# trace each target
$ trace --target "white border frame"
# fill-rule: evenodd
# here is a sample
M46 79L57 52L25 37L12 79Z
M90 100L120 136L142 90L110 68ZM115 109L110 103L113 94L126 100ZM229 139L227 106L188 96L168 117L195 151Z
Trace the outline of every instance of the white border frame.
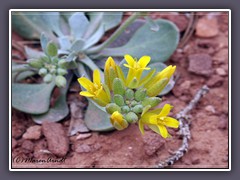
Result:
M9 171L231 171L231 10L229 9L10 9L9 12ZM12 142L11 132L12 122L11 124L12 108L11 98L12 94L11 87L12 82L11 71L11 62L12 56L11 51L12 47L11 46L12 36L11 29L12 31L11 22L12 12L16 12L19 11L37 11L41 12L48 11L63 11L61 12L70 11L77 11L82 12L91 11L95 12L114 11L120 11L124 12L131 11L129 12L139 11L155 12L153 11L169 12L219 12L221 11L228 12L229 16L229 36L228 43L229 41L228 48L229 52L228 61L228 70L229 86L228 88L229 92L228 96L229 110L229 121L228 119L229 124L228 135L229 135L228 139L228 143L229 147L228 146L229 156L228 154L229 159L228 161L229 165L229 169L204 169L200 168L192 169L174 169L176 168L170 169L147 169L143 168L135 169L98 169L80 169L66 168L68 169L61 168L57 169L45 168L40 169L30 168L22 169L12 168L12 152L11 148Z

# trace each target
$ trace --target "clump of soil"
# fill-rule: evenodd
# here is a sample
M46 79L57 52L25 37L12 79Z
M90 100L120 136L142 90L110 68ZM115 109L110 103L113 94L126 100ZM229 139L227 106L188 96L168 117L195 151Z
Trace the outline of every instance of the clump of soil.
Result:
M164 97L162 104L169 103L173 105L172 115L176 114L187 105L198 90L205 84L209 85L210 91L200 101L195 109L190 112L191 120L190 128L191 132L191 139L189 142L189 151L178 161L169 168L228 168L228 154L229 150L228 143L228 63L228 15L221 13L216 14L212 13L201 13L193 35L188 42L186 46L182 48L178 48L167 63L172 64L177 66L176 76L178 77L176 84L172 92ZM70 117L58 123L53 123L36 126L29 116L13 109L12 114L12 168L24 168L28 167L35 168L142 168L150 168L170 156L182 143L181 139L178 135L176 130L169 130L173 137L169 139L164 139L150 130L146 128L146 134L142 136L136 124L132 125L127 129L123 131L101 132L90 132L78 134L70 137L67 137ZM179 27L182 33L187 29L188 19L184 16L177 13L151 13L152 18L163 18L171 20ZM77 93L69 93L68 101L79 98ZM26 158L32 158L32 161L25 162L18 160L17 162L17 157ZM44 159L48 162L36 162L37 159ZM36 132L30 131L35 128Z

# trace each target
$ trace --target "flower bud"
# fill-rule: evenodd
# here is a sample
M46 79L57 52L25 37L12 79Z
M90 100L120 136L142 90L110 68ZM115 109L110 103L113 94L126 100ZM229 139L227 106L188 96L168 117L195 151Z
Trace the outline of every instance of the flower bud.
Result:
M43 80L45 83L49 83L52 82L53 78L54 77L50 74L46 74L43 79Z
M57 71L58 75L63 75L67 74L67 70L66 70L62 68L58 68Z
M45 76L47 73L47 69L45 68L41 68L38 73L40 76Z
M122 106L121 109L122 113L128 113L130 110L131 109L127 106Z
M31 66L31 67L39 69L39 68L43 67L43 63L41 59L30 59L26 62L28 62L29 66Z
M115 78L113 82L113 90L114 94L118 94L123 96L125 93L125 88L124 84L122 80L118 78Z
M132 100L130 104L132 108L133 107L135 106L139 103L137 101L133 100Z
M138 83L138 81L136 77L134 77L132 81L129 83L128 87L133 89L137 87Z
M58 63L59 59L57 57L53 57L52 60L52 61L56 66Z
M139 89L135 92L135 93L134 97L136 101L142 101L146 96L146 89L145 88L141 88Z
M137 113L142 113L143 109L143 106L141 105L137 105L133 107L132 110L134 113L139 114Z
M117 94L115 95L114 96L114 101L118 106L122 106L125 105L124 100L122 96L118 94Z
M58 75L57 77L56 75L55 82L58 87L65 87L67 83L66 78L62 76Z
M125 96L127 100L132 100L134 97L134 91L131 89L127 89L125 93Z
M122 130L128 127L128 122L124 119L122 114L117 111L116 111L111 115L110 120L113 126L118 130Z
M114 113L116 111L121 112L121 108L116 104L114 103L110 103L106 105L106 111L110 114Z
M56 73L56 69L55 68L51 68L50 71L51 74L55 74Z
M58 66L62 68L66 68L67 63L64 59L60 59L58 62Z
M155 107L156 106L161 102L161 98L157 97L148 97L150 98L146 98L142 101L142 105L145 106L150 105L151 107Z
M58 50L57 46L55 46L57 45L52 42L49 42L47 45L47 54L52 57L57 56Z
M134 123L138 121L138 116L133 112L128 112L130 113L126 114L125 119L128 121L126 122L133 123Z

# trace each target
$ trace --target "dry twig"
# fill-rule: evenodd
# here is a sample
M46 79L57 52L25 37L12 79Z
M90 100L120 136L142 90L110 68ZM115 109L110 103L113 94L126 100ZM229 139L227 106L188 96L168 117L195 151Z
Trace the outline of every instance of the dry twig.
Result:
M189 123L188 119L189 119L187 114L192 110L199 101L203 95L207 93L209 89L205 84L196 94L189 104L181 111L176 115L176 117L179 121L180 122L179 129L179 133L182 137L182 144L176 152L171 156L165 160L157 164L154 168L164 168L168 166L172 165L182 157L188 150L188 141L191 137L191 135L189 127Z

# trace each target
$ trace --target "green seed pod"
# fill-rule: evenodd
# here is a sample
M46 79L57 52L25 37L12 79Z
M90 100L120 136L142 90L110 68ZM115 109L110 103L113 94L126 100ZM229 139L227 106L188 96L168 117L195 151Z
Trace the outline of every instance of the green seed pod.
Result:
M121 113L121 109L117 104L113 103L110 103L106 105L106 111L110 114L111 114L116 111L119 111L117 112Z
M130 110L131 109L127 106L122 106L121 109L123 113L128 113Z
M118 78L115 78L113 82L113 90L114 94L118 94L124 96L125 92L125 88L124 84L122 80Z
M55 74L56 73L56 69L55 68L51 68L50 71L51 74Z
M133 100L134 96L134 91L131 89L127 89L125 93L125 96L127 100Z
M142 102L142 105L145 106L150 105L151 107L155 107L156 106L161 102L161 98L157 97L147 97L149 98L145 98Z
M43 67L43 63L41 59L30 59L27 61L29 65L30 66L34 68L41 69L39 68Z
M134 97L137 102L138 100L138 102L143 100L146 96L146 89L145 88L141 88L139 89L135 92L135 93Z
M47 69L45 68L41 68L38 73L40 76L45 76L47 73Z
M137 113L142 113L143 109L143 106L141 105L137 105L133 107L132 110L134 113L139 114Z
M138 103L138 102L134 100L133 99L130 103L130 106L133 107L139 104Z
M114 96L114 101L118 106L122 106L125 105L124 100L122 96L118 94L117 94L115 95Z
M51 42L50 41L47 45L47 49L46 47L47 51L47 54L52 57L57 56L58 50L58 49L55 43Z
M57 77L56 75L55 82L58 87L65 87L67 83L67 81L65 77L58 75Z
M67 70L60 68L58 68L57 71L58 75L63 75L67 74Z
M136 77L134 77L134 79L129 83L128 87L133 89L137 87L138 85L138 81Z
M126 114L125 119L128 121L126 122L132 123L136 123L138 120L138 116L133 112L128 112L130 113Z
M49 83L52 82L53 78L54 77L50 74L46 74L43 79L43 80L45 83Z

